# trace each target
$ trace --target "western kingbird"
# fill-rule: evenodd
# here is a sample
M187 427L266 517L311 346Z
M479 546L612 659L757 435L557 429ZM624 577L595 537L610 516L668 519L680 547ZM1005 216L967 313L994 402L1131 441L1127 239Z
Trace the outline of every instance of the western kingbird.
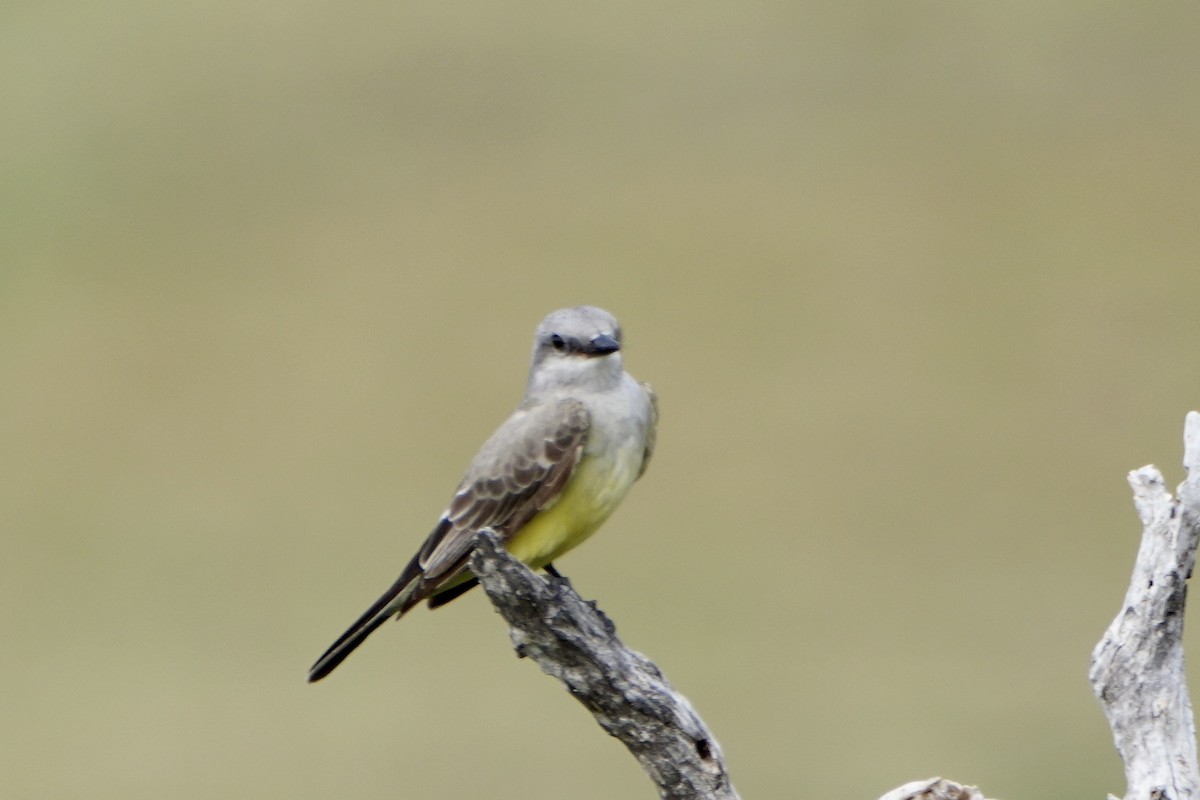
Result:
M475 534L486 527L496 531L510 553L532 568L554 572L552 561L584 541L607 519L645 469L654 449L658 407L653 390L625 373L621 358L621 329L613 316L600 308L583 306L552 311L537 328L525 395L517 409L481 447L433 531L390 588L314 663L307 678L310 683L325 677L390 616L400 617L424 599L432 609L451 601L478 583L466 566Z

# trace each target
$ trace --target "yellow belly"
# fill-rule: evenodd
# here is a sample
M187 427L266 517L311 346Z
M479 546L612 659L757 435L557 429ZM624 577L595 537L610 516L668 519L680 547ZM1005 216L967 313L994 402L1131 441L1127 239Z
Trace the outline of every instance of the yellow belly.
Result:
M529 521L508 543L507 548L511 554L534 569L541 568L584 541L610 516L636 479L643 455L640 449L627 446L618 450L613 459L583 458L560 498Z

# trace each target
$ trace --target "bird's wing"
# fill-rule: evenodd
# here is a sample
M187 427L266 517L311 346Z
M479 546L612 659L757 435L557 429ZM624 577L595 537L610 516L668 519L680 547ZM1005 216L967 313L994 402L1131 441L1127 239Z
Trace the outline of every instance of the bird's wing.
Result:
M656 442L656 432L659 416L659 410L657 396L650 384L644 382L639 384L649 400L650 406L650 419L646 430L643 460L638 475L638 479L644 474L655 448Z
M495 530L505 542L518 531L537 513L553 504L561 494L581 458L591 423L590 413L581 401L567 398L556 402L518 411L485 444L476 457L438 524L422 546L414 560L419 566L429 590L418 594L427 596L464 573L474 534L485 528Z
M489 527L507 541L537 513L553 504L561 494L582 455L592 419L584 403L570 398L516 411L482 447L437 525L395 582L315 663L308 674L310 683L324 677L391 615L402 615L417 604L445 589L444 603L461 593L454 591L464 579L475 533Z

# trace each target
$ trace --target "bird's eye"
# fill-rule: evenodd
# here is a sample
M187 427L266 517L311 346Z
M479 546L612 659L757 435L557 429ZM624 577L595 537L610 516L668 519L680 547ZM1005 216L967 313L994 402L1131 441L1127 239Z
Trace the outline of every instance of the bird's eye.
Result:
M553 334L550 338L550 344L555 350L561 352L566 349L566 342L559 334Z

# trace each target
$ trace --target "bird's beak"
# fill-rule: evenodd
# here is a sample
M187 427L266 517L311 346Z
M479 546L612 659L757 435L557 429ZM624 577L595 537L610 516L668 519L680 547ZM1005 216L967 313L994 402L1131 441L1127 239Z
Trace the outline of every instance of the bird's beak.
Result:
M587 351L588 355L600 356L615 352L620 350L620 345L614 338L606 334L602 334L590 340Z

